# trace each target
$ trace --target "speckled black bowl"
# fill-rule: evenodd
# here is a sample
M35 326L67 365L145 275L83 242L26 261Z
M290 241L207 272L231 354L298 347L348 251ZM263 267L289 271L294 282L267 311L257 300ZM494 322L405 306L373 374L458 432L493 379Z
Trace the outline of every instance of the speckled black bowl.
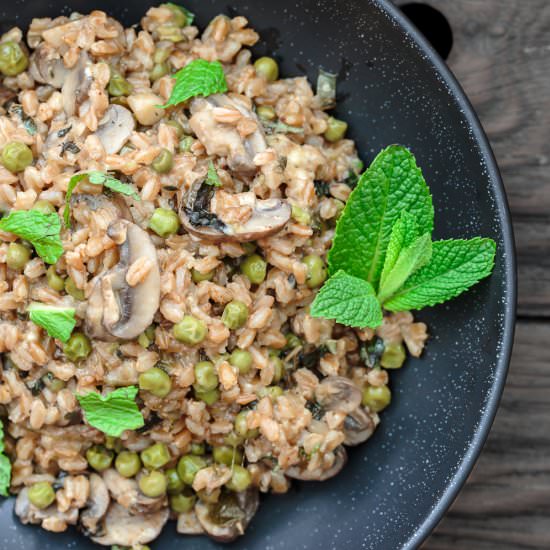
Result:
M412 147L432 189L436 211L436 237L490 236L499 243L495 273L467 294L449 304L421 312L419 317L428 323L432 336L423 359L409 361L406 367L392 375L393 402L374 437L364 445L351 451L348 467L337 477L322 484L299 484L285 496L267 496L246 535L232 546L244 550L360 548L382 550L413 549L426 537L453 500L474 464L493 420L505 380L513 336L515 304L515 268L512 232L504 191L491 150L468 101L442 61L400 13L386 1L317 0L267 1L186 0L186 6L196 12L199 27L217 13L244 14L264 39L255 52L273 55L280 61L284 76L307 74L314 81L319 67L340 72L338 116L349 120L352 134L365 161L386 145L397 142ZM32 17L53 16L70 9L85 12L99 7L128 24L138 23L151 0L14 0L1 2L0 13L2 32L14 24L25 28ZM73 531L60 535L49 534L36 527L23 527L12 515L12 501L3 501L0 517L0 549L92 549L92 544ZM205 538L178 538L172 525L152 547L165 550L214 548L218 545Z

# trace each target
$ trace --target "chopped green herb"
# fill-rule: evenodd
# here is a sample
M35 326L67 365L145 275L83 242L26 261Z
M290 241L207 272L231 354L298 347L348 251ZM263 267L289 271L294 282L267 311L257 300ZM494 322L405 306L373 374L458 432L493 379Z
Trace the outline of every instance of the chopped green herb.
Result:
M60 220L57 213L45 214L36 210L25 211L21 210L11 212L8 216L0 220L0 230L12 233L30 242L33 246L40 257L48 264L55 264L64 252L60 236L61 228Z
M58 339L65 343L68 341L76 324L74 308L60 307L39 303L32 303L28 309L31 321L45 329L50 336Z
M183 12L186 18L186 25L188 26L193 24L191 23L193 23L196 15L184 7L174 3L170 2L166 3L173 8Z
M130 386L117 389L104 396L94 392L89 393L85 395L76 395L84 413L86 419L89 424L107 435L114 437L118 437L126 430L134 430L144 426L144 419L135 401L139 389L135 386Z
M320 68L317 83L317 96L319 97L322 109L330 109L336 105L336 96L337 74L333 74Z
M216 170L214 163L211 161L209 161L208 171L207 176L205 182L208 185L215 187L221 187L222 183Z
M228 88L223 69L223 67L219 61L210 62L202 59L197 59L192 61L186 66L178 71L173 77L176 81L170 97L168 101L164 106L177 105L193 97L200 96L206 97L213 94L227 92Z
M11 478L11 464L9 459L4 453L5 448L4 439L4 435L3 424L0 419L0 495L5 497L9 497L9 490Z
M136 200L140 200L140 196L131 185L121 182L109 174L97 171L75 174L70 179L65 198L65 206L63 215L65 226L70 228L70 200L74 190L79 183L87 178L91 184L102 185L115 192L131 197Z

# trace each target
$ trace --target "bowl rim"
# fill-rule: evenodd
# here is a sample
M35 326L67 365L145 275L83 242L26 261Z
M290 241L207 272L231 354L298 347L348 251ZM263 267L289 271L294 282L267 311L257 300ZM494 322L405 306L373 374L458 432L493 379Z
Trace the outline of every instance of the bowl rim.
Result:
M448 482L447 487L417 529L402 546L402 550L414 550L422 544L436 527L460 492L480 455L491 428L497 412L504 388L509 367L514 339L517 301L517 270L515 245L511 215L501 175L491 146L479 119L465 92L448 66L424 36L399 8L388 0L372 0L375 5L399 26L425 55L427 60L445 83L453 97L461 109L484 159L488 178L494 190L496 208L501 222L504 253L505 307L501 353L497 359L494 380L477 428L456 472Z

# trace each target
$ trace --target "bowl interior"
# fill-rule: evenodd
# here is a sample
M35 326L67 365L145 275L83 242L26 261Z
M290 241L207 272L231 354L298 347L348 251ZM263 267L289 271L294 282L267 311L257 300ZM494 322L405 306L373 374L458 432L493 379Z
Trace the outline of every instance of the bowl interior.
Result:
M217 13L245 15L263 38L254 53L275 55L285 76L307 75L314 83L320 66L339 75L337 116L348 120L362 158L368 163L380 149L394 142L411 147L432 189L436 211L436 238L489 236L499 243L495 273L466 295L446 305L422 312L418 317L429 325L431 338L423 359L409 361L406 367L392 375L393 402L374 437L363 446L351 450L349 464L339 476L323 484L298 484L285 496L267 496L246 535L233 546L243 549L308 548L335 548L394 549L415 547L435 524L465 478L490 426L505 376L512 336L515 297L513 246L505 198L492 156L470 107L443 66L411 28L405 29L395 9L378 2L316 0L263 2L208 0L186 0L185 6L197 13L198 26L203 27ZM67 6L82 13L101 8L127 24L138 23L151 1L68 0L18 0L1 6L2 32L15 24L26 28L31 18L68 13ZM0 517L0 547L35 549L92 548L92 544L72 531L57 536L33 527L25 527L12 519L12 501L3 501ZM177 538L171 525L153 547L165 550L214 548L218 545L205 538Z

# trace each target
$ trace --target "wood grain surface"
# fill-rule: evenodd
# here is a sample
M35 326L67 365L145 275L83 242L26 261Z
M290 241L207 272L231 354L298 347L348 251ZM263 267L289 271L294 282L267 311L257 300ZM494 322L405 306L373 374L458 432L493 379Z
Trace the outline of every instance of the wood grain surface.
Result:
M424 550L493 550L550 549L550 0L426 0L428 4L444 14L453 30L454 44L447 62L459 80L473 104L489 137L501 169L513 217L519 266L519 286L518 321L515 346L510 372L500 409L484 450L467 484L446 516L424 546ZM402 0L395 3L402 5L408 2Z

